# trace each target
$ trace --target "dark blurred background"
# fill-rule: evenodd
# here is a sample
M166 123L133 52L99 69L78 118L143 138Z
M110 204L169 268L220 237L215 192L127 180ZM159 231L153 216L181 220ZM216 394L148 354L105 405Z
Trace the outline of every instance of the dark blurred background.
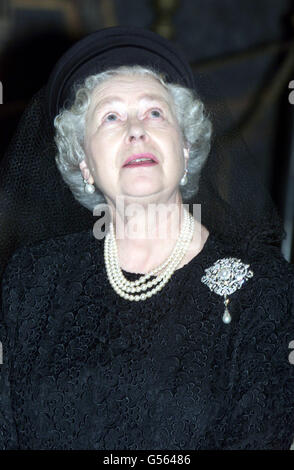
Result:
M0 146L1 158L26 105L32 96L46 81L55 62L71 44L86 34L100 28L115 25L135 25L151 29L174 41L184 51L194 70L211 75L218 88L220 97L225 99L234 119L240 130L261 173L262 177L282 215L287 233L287 238L282 247L285 258L294 262L293 222L294 214L294 173L293 120L294 100L289 99L289 84L294 78L294 3L289 0L89 0L0 0L0 79L3 86L3 96L0 108L1 133Z

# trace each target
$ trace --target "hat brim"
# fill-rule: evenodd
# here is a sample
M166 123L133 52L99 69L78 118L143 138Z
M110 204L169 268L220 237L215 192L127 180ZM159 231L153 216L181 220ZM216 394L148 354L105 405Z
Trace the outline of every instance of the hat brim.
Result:
M75 84L81 83L89 76L113 68L125 65L139 65L149 67L158 72L163 74L168 82L177 83L190 88L194 88L194 80L193 73L183 54L169 41L150 31L135 27L112 27L97 31L85 37L72 46L59 60L51 73L47 86L47 101L50 120L53 120L63 107L69 105L73 99L73 89Z

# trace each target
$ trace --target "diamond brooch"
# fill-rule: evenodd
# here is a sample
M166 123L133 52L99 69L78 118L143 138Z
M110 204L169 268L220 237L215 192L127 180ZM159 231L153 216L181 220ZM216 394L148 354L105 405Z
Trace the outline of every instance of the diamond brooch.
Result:
M225 310L222 319L225 324L229 324L232 318L228 309L229 300L227 296L233 293L237 290L241 288L245 281L254 276L253 275L253 271L249 270L250 265L242 263L240 259L234 258L225 258L217 260L211 267L205 269L205 275L201 278L201 282L208 286L211 291L219 295L224 297Z

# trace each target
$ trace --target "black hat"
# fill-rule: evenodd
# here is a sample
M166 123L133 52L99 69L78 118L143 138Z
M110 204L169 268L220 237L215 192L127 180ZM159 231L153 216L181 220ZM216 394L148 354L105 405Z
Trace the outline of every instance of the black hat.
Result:
M47 98L50 118L53 120L63 106L73 99L72 91L74 83L81 83L88 75L99 73L108 69L124 65L138 65L150 67L157 72L163 73L167 81L180 84L190 88L194 88L194 78L191 68L181 52L169 41L151 31L131 26L133 27L113 27L100 30L85 37L72 46L59 60L53 70L47 86Z

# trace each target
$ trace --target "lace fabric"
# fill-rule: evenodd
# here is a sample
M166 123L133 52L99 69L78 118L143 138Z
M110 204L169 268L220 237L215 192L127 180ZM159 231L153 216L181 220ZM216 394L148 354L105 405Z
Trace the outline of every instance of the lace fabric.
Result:
M293 302L293 268L284 261L277 249L267 247L252 260L241 247L234 253L250 264L255 277L231 296L232 321L228 326L222 322L223 300L200 282L205 269L217 259L232 255L231 247L210 235L201 253L176 272L162 291L146 301L131 304L118 296L107 281L103 259L103 244L87 231L54 239L16 252L5 273L3 289L3 309L6 313L3 369L1 375L1 401L0 448L8 449L289 449L294 436L294 366L288 362L288 343L294 339ZM129 279L136 279L136 274L126 273Z

